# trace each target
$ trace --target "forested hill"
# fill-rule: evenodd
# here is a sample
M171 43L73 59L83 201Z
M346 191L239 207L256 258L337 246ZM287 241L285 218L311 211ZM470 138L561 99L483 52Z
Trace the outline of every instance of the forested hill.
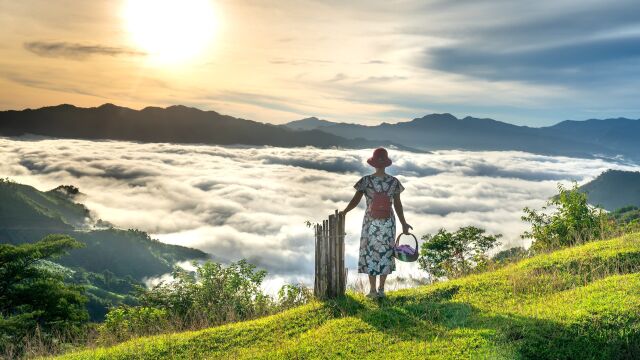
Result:
M70 255L59 260L64 265L82 266L85 270L96 272L109 271L119 276L129 276L139 280L143 278L170 272L174 262L207 257L205 253L199 250L173 245L164 244L151 238L143 231L118 229L108 224L92 218L89 210L81 204L73 201L73 187L63 188L43 192L29 186L2 180L0 184L0 243L17 244L36 241L48 234L55 233L68 234L85 243L86 247L72 251Z
M581 186L580 190L586 193L589 202L594 205L598 205L610 211L612 211L629 206L640 207L640 172L635 172L615 170L608 170L590 182Z
M74 186L64 186L44 192L29 186L15 183L5 179L0 179L0 244L17 244L34 242L50 234L66 234L86 244L83 248L71 250L69 254L55 261L71 270L73 282L87 286L90 301L89 306L92 317L98 319L103 316L108 307L127 300L127 295L135 285L141 285L145 278L162 275L172 271L176 262L207 258L208 254L196 249L162 243L149 237L147 233L137 230L123 230L97 219L93 218L89 209L73 200L80 193Z

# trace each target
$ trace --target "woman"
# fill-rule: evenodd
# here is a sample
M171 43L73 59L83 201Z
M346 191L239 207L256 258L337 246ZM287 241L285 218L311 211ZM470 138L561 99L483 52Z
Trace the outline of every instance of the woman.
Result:
M404 188L397 178L385 173L385 168L391 165L391 161L388 157L387 151L383 148L378 148L374 152L372 157L368 159L367 163L376 169L375 173L361 178L354 186L356 192L352 199L342 213L346 214L358 205L363 195L366 197L367 208L364 216L361 235L358 271L369 275L370 290L367 296L372 298L385 296L384 287L387 275L396 269L393 253L395 242L395 217L391 204L394 207L401 223L403 233L407 234L412 227L405 221L400 195ZM379 286L376 291L376 276L380 277Z

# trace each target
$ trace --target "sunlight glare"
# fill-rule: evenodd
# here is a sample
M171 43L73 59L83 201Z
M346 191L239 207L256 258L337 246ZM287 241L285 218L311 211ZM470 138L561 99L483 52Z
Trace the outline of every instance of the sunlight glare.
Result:
M153 62L170 63L183 62L195 58L206 50L210 45L218 26L216 15L211 0L127 0L124 7L124 19L127 30L136 46L147 53Z

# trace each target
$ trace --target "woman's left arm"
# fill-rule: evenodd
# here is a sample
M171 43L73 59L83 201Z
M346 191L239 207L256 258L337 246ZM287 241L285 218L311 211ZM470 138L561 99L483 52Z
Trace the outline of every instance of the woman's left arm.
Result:
M400 196L400 193L398 193L394 195L394 207L397 215L402 225L403 230L403 234L409 234L409 229L413 229L406 221L404 217L403 208Z

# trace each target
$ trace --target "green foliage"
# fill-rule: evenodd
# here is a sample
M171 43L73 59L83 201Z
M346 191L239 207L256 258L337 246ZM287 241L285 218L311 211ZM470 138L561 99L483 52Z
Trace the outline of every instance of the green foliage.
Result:
M175 281L166 283L162 283L149 290L142 290L138 298L142 305L152 307L167 309L172 316L176 316L187 322L205 319L209 324L219 324L249 318L263 314L268 306L268 298L260 291L260 286L267 272L261 270L256 270L255 265L249 263L244 259L225 267L220 264L208 261L202 264L194 263L196 270L195 275L182 269L176 269L173 274Z
M113 309L108 313L103 324L100 326L99 330L102 341L106 343L118 342L136 336L141 336L159 333L165 330L169 327L169 315L167 310L143 306L138 307L122 306Z
M497 264L505 264L514 262L519 261L529 256L530 252L523 247L513 247L499 252L494 255L491 259L491 261Z
M19 353L22 339L38 329L46 336L55 331L62 330L66 332L80 332L84 323L88 320L88 314L85 308L86 298L81 287L64 284L65 276L60 267L45 261L62 255L71 249L82 247L82 243L65 235L50 235L35 243L16 246L7 244L0 244L0 354L12 350Z
M268 317L197 331L134 339L112 347L91 349L66 355L62 359L220 359L367 359L371 358L408 359L637 359L640 349L640 233L612 240L595 242L529 258L492 271L421 287L389 292L386 301L372 301L359 294L350 294L345 298L323 303L315 302Z
M120 341L126 338L150 334L200 328L249 319L273 313L280 310L304 304L310 300L311 292L302 285L286 285L280 289L277 301L262 292L260 287L266 275L266 271L258 270L244 259L226 266L209 261L202 264L194 263L195 273L177 267L172 274L173 281L161 283L150 289L139 287L137 297L138 307L124 306L113 309L107 314L105 324L99 329L102 342L109 343Z
M172 265L176 262L188 259L198 259L207 256L202 251L173 245L165 244L153 239L145 232L137 230L106 229L87 232L73 232L74 236L88 245L84 248L76 251L69 256L60 259L61 263L67 266L83 268L87 271L102 274L107 270L117 277L124 277L129 276L139 281L146 277L161 275L172 271Z
M302 305L308 303L312 299L313 295L310 289L302 284L290 285L292 284L284 284L278 292L278 304L281 309L286 309L291 308Z
M616 225L620 233L625 234L627 233L640 232L640 208L636 206L627 206L610 213L609 216Z
M115 276L123 278L128 275L139 281L146 277L156 276L170 272L174 263L180 261L206 258L206 254L199 250L162 243L153 239L145 232L133 229L123 230L112 228L87 231L86 226L94 221L91 217L89 210L83 205L75 202L68 194L77 193L78 189L70 185L62 186L50 191L42 192L30 186L3 181L0 185L0 242L17 244L28 243L52 233L66 234L83 242L86 246L60 258L58 262L71 268L81 268L88 272L101 273L106 270L111 271Z
M85 294L88 298L87 309L89 313L91 321L99 322L104 321L108 309L122 305L134 305L138 302L132 295L137 288L144 283L135 280L130 276L118 277L106 270L102 273L96 273L88 272L81 268L73 268L70 282L76 285L83 286L86 290Z
M482 269L486 266L488 259L486 252L499 244L497 241L502 235L501 234L491 235L485 235L486 230L471 226L463 227L452 233L444 229L440 229L435 235L428 234L421 237L424 241L420 249L420 257L418 261L420 268L428 272L433 276L437 278L454 278L468 274L475 270L477 271Z
M523 209L525 213L521 220L531 223L531 230L524 233L521 238L534 239L531 249L535 252L543 251L580 244L585 242L603 238L613 231L611 223L608 219L607 215L602 209L594 208L587 203L587 196L579 190L576 183L571 189L564 188L560 183L558 186L559 194L548 201L547 205L538 211L527 208Z
M617 221L627 223L629 223L640 219L640 207L636 206L626 206L611 212L610 216Z
M88 300L87 307L94 322L103 320L108 308L122 304L134 304L136 300L129 296L135 285L141 285L144 278L169 273L176 262L203 258L207 255L199 250L162 243L151 238L147 233L137 230L120 230L99 220L94 222L97 228L107 224L106 229L88 231L87 226L93 223L89 210L83 205L73 201L73 196L79 193L79 189L71 185L64 185L50 191L42 192L30 186L15 183L3 178L0 182L0 243L20 244L29 243L50 233L65 234L82 242L87 245L58 258L56 262L72 270L72 283L85 287Z

